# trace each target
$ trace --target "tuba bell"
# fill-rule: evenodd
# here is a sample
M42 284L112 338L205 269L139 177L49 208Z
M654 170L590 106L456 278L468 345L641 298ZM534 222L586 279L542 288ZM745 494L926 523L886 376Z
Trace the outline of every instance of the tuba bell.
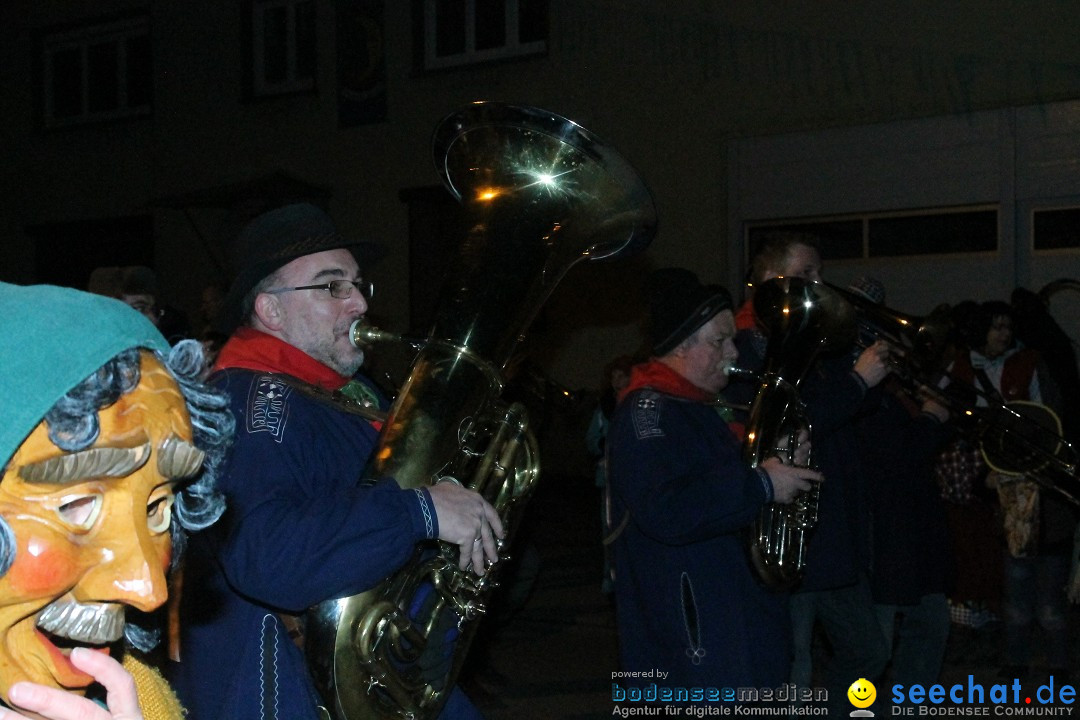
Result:
M433 154L443 184L463 205L467 232L450 263L435 319L391 408L364 480L395 479L402 488L418 488L449 477L482 494L498 511L507 534L498 561L481 577L459 569L457 547L441 542L422 543L405 566L381 584L362 593L321 603L306 613L305 655L324 704L321 713L334 720L415 719L436 717L445 703L506 558L503 554L539 472L537 447L522 406L502 402L503 374L538 310L569 269L581 261L619 258L644 248L655 234L656 213L649 191L633 168L615 150L573 122L543 109L479 101L445 118L434 131ZM354 344L385 339L387 334L357 325L352 331Z
M755 314L768 335L764 367L750 411L743 449L744 457L752 467L758 467L766 458L779 456L786 464L793 464L799 434L810 433L811 427L798 392L798 385L821 352L849 348L855 341L854 311L843 297L824 284L790 277L767 280L756 289L753 300ZM748 534L748 552L752 570L762 585L773 590L791 590L800 582L805 565L809 537L818 520L818 510L821 488L816 482L810 490L799 494L790 504L769 503L762 510L757 521Z

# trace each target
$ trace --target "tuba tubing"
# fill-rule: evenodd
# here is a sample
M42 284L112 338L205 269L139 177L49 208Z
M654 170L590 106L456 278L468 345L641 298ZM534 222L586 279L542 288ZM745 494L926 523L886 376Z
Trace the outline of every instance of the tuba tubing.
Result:
M750 412L743 449L744 457L752 467L758 467L769 457L779 457L789 465L793 462L799 435L804 432L809 436L813 430L798 392L798 386L820 352L848 347L854 342L855 325L853 308L845 299L823 283L780 277L762 283L755 292L753 300L755 313L768 334L764 366ZM802 579L810 537L817 523L821 484L813 483L810 490L800 494L789 504L769 503L762 509L756 522L747 532L747 549L752 571L762 585L772 590L781 591L794 589Z
M614 149L571 121L538 108L479 101L443 119L433 135L433 157L445 187L461 202L466 234L450 259L434 322L388 414L363 481L395 480L402 488L420 488L451 477L484 496L500 515L509 541L539 475L539 450L524 407L503 401L504 374L536 314L567 271L579 262L620 258L646 247L656 232L656 209L647 188L636 172ZM482 577L459 569L457 547L431 540L417 546L411 559L382 583L359 594L323 602L306 612L306 659L328 720L431 720L438 715L457 679L471 640L505 565L508 541L500 547L499 559ZM354 324L349 335L357 346L400 339L362 324Z

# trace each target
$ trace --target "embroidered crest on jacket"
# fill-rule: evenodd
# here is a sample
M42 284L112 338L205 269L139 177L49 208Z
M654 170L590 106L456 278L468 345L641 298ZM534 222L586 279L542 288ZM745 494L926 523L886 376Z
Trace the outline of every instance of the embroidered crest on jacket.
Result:
M264 375L258 377L252 382L248 400L246 429L249 434L268 432L278 442L282 441L288 415L287 397L292 393L292 388L273 377Z
M632 418L636 436L638 440L650 437L664 437L664 432L659 426L660 404L660 395L650 391L644 391L635 399L632 411Z

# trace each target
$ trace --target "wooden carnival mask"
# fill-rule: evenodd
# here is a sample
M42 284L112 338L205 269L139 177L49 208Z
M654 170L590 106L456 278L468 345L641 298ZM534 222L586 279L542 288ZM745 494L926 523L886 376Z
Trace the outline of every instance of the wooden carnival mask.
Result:
M14 533L16 552L12 565L0 579L0 698L7 702L10 685L23 679L82 693L93 679L73 667L67 658L72 647L81 645L106 651L122 637L126 605L148 612L160 607L167 598L166 575L171 555L170 525L175 482L198 472L204 455L192 445L192 428L184 400L174 379L154 355L142 350L140 384L99 413L100 435L90 447L70 454L50 442L44 422L38 425L13 455L0 480L0 516Z

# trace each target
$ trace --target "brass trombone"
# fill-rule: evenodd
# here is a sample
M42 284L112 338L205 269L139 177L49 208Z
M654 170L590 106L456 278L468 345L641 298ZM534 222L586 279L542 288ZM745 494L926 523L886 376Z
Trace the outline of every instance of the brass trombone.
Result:
M940 306L926 316L910 315L871 301L859 294L826 282L825 284L847 301L855 309L859 333L858 346L865 347L872 343L865 341L869 337L886 341L890 350L890 366L901 379L928 385L932 374L942 370L943 359L949 347L953 329L948 306Z
M927 395L949 409L956 417L971 420L959 426L979 448L989 467L1002 473L1022 475L1055 492L1071 503L1080 506L1079 454L1074 446L1063 437L1060 419L1050 407L1034 402L1005 402L997 395L958 378L949 369L953 330L947 306L940 306L925 317L909 315L870 301L857 293L829 285L854 307L860 332L860 345L865 346L869 338L884 340L890 347L890 367L910 391ZM987 406L978 406L969 398L983 398Z

